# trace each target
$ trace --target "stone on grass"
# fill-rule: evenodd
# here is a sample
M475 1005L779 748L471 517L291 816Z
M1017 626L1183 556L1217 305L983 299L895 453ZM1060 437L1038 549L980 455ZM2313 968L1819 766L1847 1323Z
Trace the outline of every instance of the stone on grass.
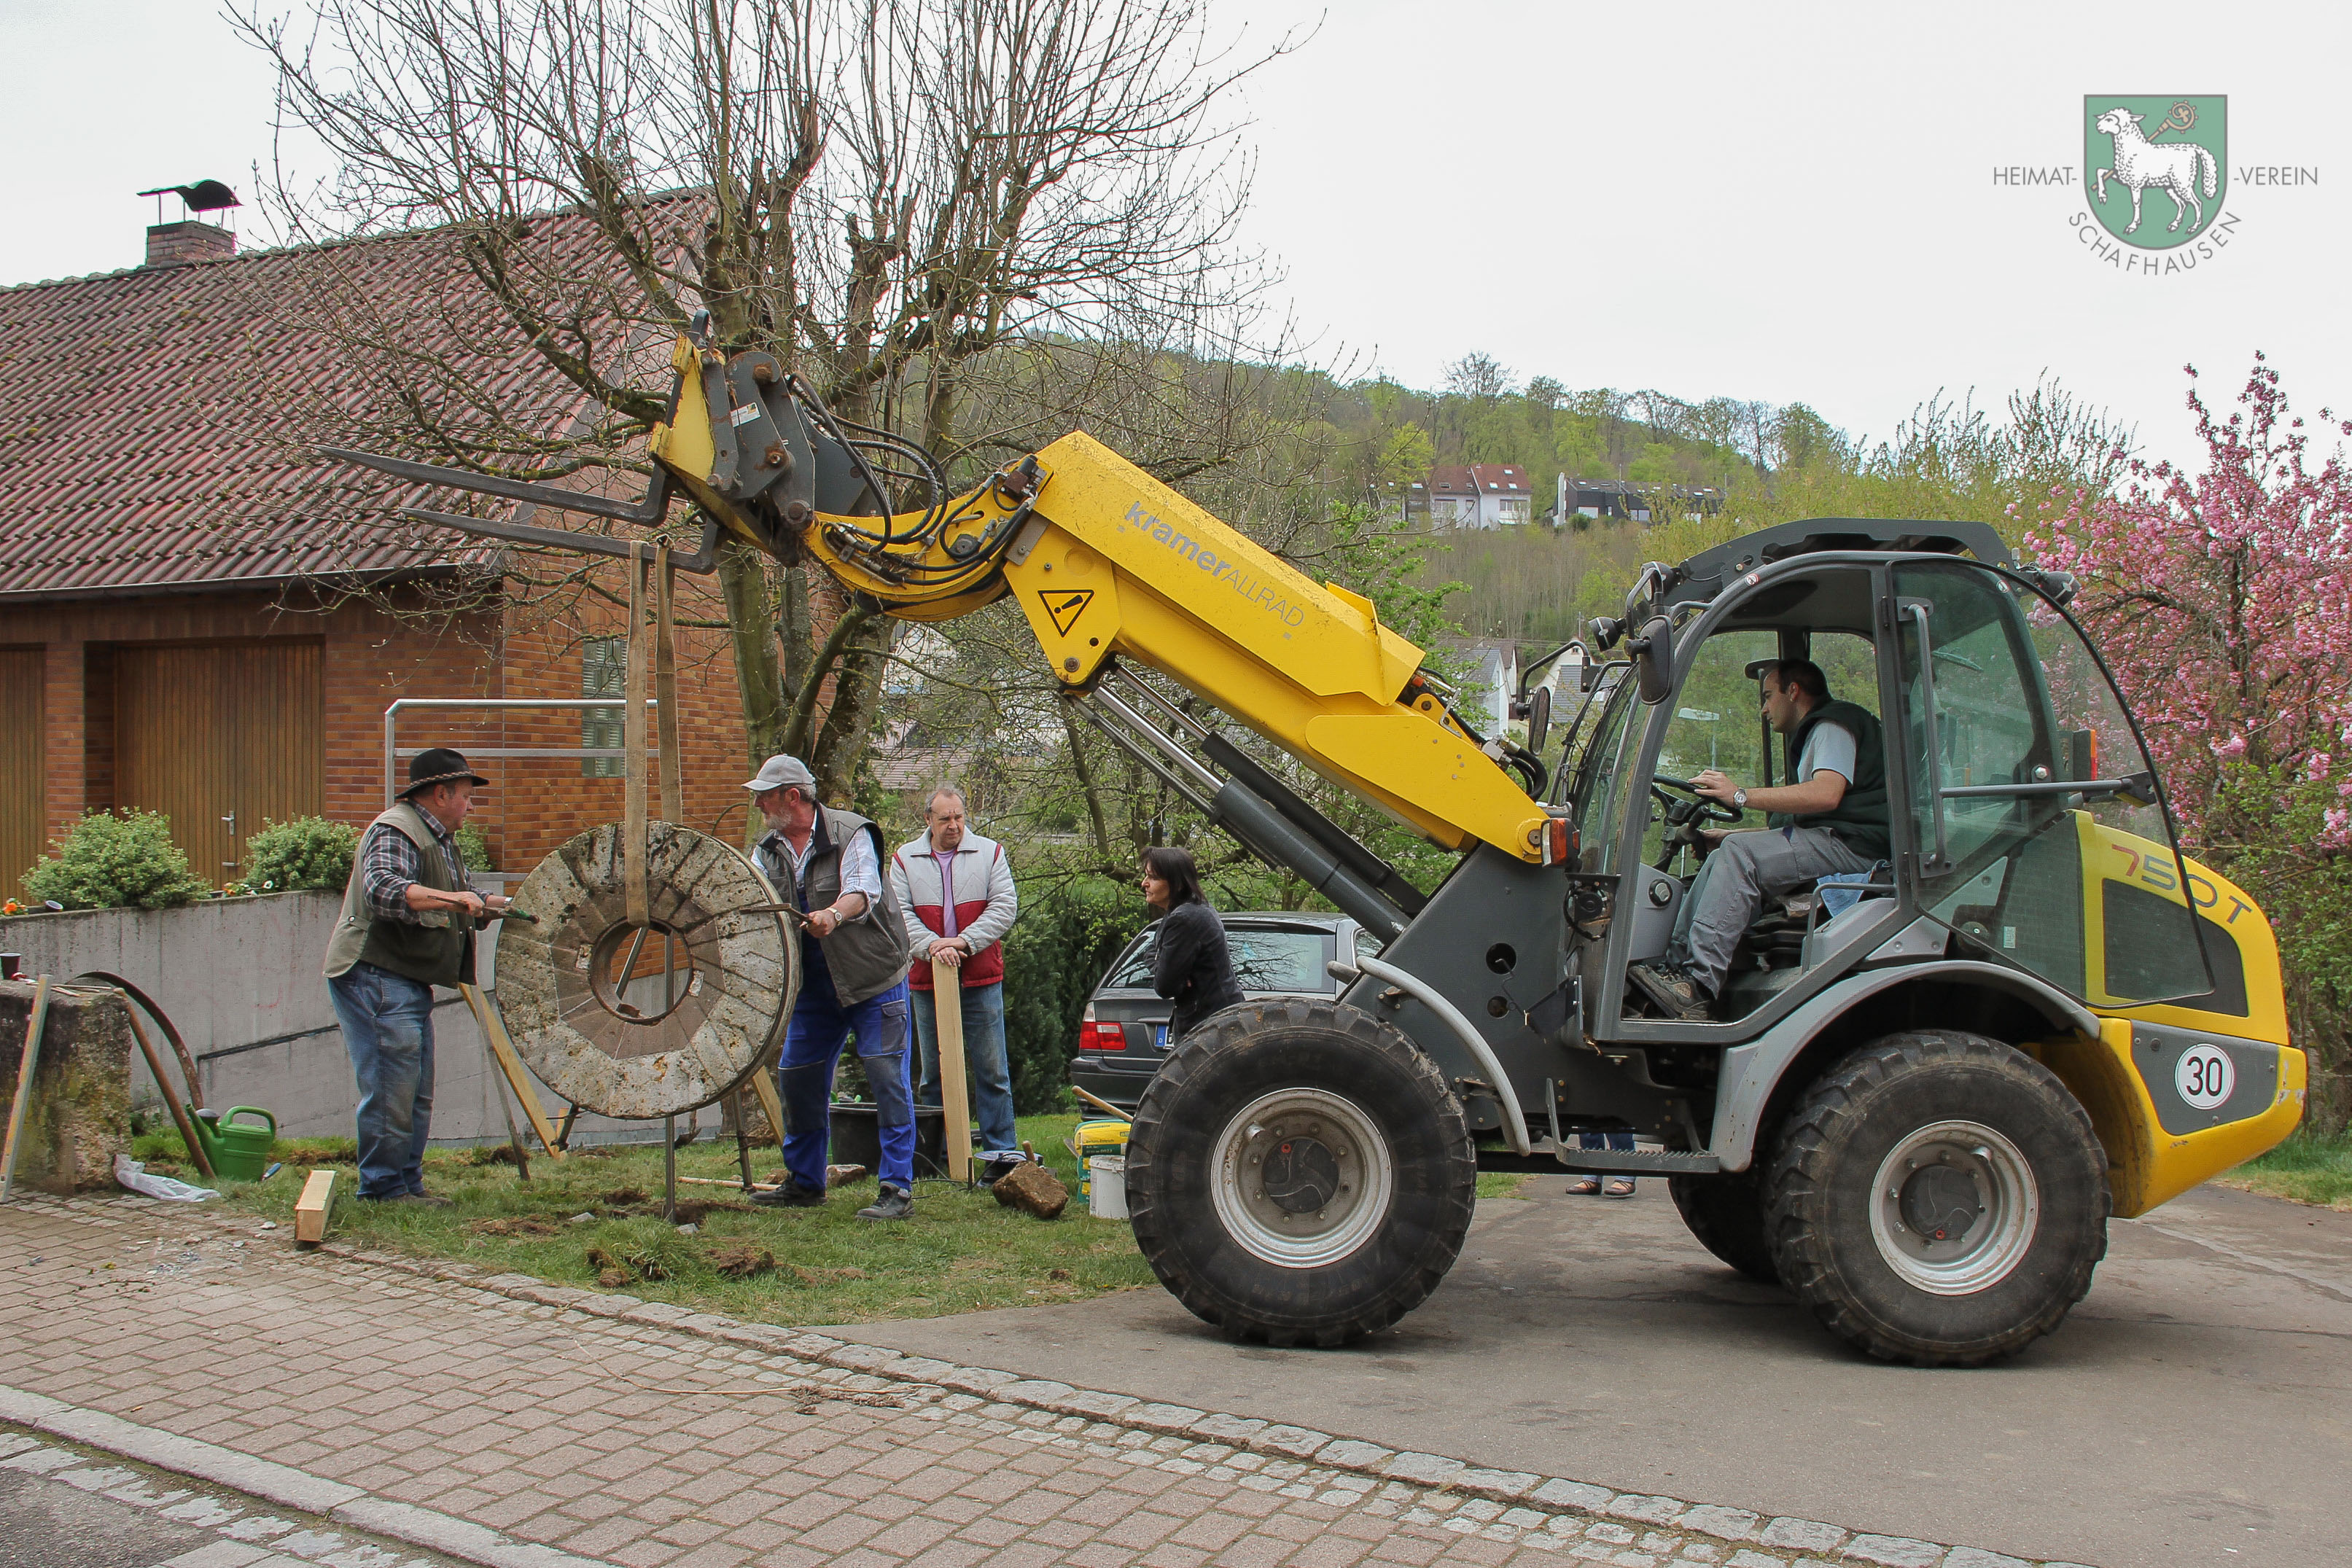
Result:
M1024 1162L992 1185L991 1189L1001 1205L1018 1207L1043 1220L1055 1219L1068 1205L1069 1192L1045 1166Z

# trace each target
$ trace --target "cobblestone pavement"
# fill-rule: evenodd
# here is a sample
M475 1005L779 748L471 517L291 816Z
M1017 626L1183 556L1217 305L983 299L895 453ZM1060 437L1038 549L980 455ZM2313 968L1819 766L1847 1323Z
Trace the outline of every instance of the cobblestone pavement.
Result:
M0 1216L0 1416L16 1390L273 1462L390 1503L419 1506L572 1554L638 1568L840 1564L1299 1565L1601 1563L1633 1568L1698 1563L1737 1568L1864 1563L1886 1568L2026 1568L2016 1559L1959 1546L1848 1532L1834 1526L1490 1469L1276 1424L1148 1403L503 1275L354 1256L296 1255L285 1237L226 1217L125 1199L14 1204Z

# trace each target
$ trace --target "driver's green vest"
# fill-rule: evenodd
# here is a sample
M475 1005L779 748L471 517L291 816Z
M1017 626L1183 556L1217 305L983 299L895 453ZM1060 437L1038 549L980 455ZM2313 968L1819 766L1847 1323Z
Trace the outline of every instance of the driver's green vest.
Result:
M1790 784L1802 782L1795 777L1808 737L1816 725L1828 721L1848 729L1856 738L1855 776L1836 807L1827 811L1803 815L1778 812L1768 815L1769 826L1829 830L1856 853L1876 861L1890 852L1889 813L1883 730L1878 719L1855 703L1832 700L1812 710L1786 740L1785 752Z

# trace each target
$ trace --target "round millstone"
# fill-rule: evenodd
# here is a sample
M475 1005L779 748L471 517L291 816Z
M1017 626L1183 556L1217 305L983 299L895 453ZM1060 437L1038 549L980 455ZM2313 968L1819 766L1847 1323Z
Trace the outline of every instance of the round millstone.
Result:
M650 823L646 862L649 925L642 942L626 919L621 826L609 823L575 836L551 852L515 892L515 904L538 923L509 921L500 934L497 962L498 1000L517 1051L536 1074L562 1098L586 1111L616 1118L643 1119L682 1113L709 1103L736 1089L783 1035L800 981L796 937L779 915L741 912L780 901L755 862L720 840L676 824Z

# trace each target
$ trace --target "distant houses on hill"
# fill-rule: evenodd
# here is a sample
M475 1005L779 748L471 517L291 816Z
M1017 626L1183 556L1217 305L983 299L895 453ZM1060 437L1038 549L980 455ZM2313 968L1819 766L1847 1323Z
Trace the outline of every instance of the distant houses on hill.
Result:
M1538 513L1528 471L1516 464L1434 466L1426 479L1411 485L1404 503L1407 514L1423 513L1433 526L1467 529L1490 529L1535 522L1557 528L1572 518L1616 518L1648 524L1673 517L1720 512L1725 503L1721 489L1664 483L1591 479L1557 475L1552 504Z

